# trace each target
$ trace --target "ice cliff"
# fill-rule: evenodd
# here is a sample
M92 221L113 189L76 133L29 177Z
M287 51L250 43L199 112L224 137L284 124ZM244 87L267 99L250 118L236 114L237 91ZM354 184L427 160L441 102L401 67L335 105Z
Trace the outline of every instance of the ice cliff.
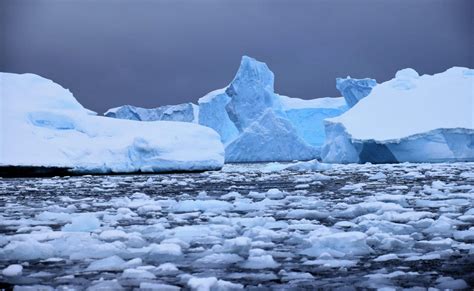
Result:
M224 160L224 149L219 136L214 130L195 124L164 121L142 122L97 116L79 104L70 92L52 81L33 74L0 73L0 89L1 93L0 112L0 166L11 166L65 167L77 172L97 173L118 172L150 172L188 170L205 170L222 168Z
M434 162L457 161L474 161L474 70L460 67L454 67L442 73L419 76L414 69L405 69L397 72L395 78L373 88L370 94L348 111L340 116L328 119L326 123L326 142L322 150L322 161L335 163L368 162L378 163L393 162Z

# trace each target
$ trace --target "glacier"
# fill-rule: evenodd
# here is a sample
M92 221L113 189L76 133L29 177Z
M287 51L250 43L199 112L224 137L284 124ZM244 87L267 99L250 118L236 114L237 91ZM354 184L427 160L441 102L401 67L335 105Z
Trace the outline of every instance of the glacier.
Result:
M1 138L0 145L0 167L17 166L56 167L67 168L80 173L107 173L180 171L221 169L224 161L224 149L219 136L214 130L197 124L166 121L140 122L99 116L83 107L74 97L71 92L50 80L33 74L0 73L0 88L1 92L0 113Z
M352 108L356 104L363 98L369 95L372 90L377 84L376 80L371 78L357 79L352 78L349 76L346 78L336 78L336 87L344 97L348 106Z
M337 117L327 119L325 125L327 139L321 151L322 161L332 163L353 163L432 162L474 161L474 70L460 67L454 67L444 72L433 75L420 75L414 70L409 68L398 71L394 79L375 86L370 94L345 113Z
M197 123L198 111L198 105L191 103L183 103L176 105L167 105L149 109L128 105L126 105L110 109L104 113L104 116L116 118L143 121L156 121L160 120L167 121L171 121L190 122Z

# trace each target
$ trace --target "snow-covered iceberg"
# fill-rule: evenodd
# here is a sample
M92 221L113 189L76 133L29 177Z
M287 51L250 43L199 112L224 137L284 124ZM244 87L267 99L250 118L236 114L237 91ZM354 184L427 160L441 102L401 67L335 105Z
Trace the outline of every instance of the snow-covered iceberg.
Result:
M366 78L362 79L356 79L348 77L346 78L336 78L336 87L341 93L345 99L348 106L352 107L356 104L363 98L369 95L372 90L377 84L375 79Z
M249 162L305 160L312 159L318 156L319 152L317 148L310 145L298 135L297 131L290 121L284 109L279 95L274 93L274 76L266 64L249 57L243 56L239 69L234 79L226 88L214 91L199 99L199 123L214 129L219 133L226 147L225 154L227 162Z
M127 105L122 106L110 109L104 113L104 116L122 119L145 121L156 121L161 120L166 121L197 122L198 112L198 105L191 103L182 103L184 104L172 105L167 105L149 109Z
M0 113L0 166L11 166L63 167L78 172L102 173L111 172L145 172L220 169L224 164L224 149L219 136L214 130L196 124L164 121L148 122L141 122L97 116L80 105L70 92L52 81L33 74L0 73Z
M382 84L375 86L370 94L341 116L331 118L326 121L326 129L327 139L322 151L322 161L335 163L366 162L380 163L389 162L432 162L455 161L474 161L474 70L460 67L454 67L442 73L419 76L414 69L405 69L398 72L395 78Z

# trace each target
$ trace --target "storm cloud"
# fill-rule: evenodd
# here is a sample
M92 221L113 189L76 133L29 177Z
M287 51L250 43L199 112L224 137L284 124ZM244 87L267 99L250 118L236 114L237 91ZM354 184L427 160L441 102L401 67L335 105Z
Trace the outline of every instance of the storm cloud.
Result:
M365 0L323 0L319 1L291 0L161 0L154 1L134 0L127 1L47 0L1 0L0 5L0 70L19 73L30 72L52 79L72 91L78 100L88 108L101 112L112 107L127 104L148 107L194 101L208 92L226 86L232 79L238 67L242 55L249 55L267 63L276 76L275 86L278 93L294 97L311 98L340 95L335 88L335 77L372 77L381 82L392 78L398 69L412 67L421 74L441 72L452 66L473 66L473 17L474 0L411 0L389 1Z

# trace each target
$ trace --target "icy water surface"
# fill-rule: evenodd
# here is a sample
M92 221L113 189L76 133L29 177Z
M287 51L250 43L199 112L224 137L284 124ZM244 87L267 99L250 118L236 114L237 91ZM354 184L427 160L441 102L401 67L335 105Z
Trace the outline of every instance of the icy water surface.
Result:
M448 164L338 165L328 170L317 172L280 171L270 173L271 165L226 166L223 171L183 174L122 176L91 176L52 178L0 179L0 271L0 285L7 289L14 285L47 288L104 289L166 289L232 290L241 288L259 290L272 289L363 288L397 287L401 288L422 287L471 289L474 285L474 163Z

